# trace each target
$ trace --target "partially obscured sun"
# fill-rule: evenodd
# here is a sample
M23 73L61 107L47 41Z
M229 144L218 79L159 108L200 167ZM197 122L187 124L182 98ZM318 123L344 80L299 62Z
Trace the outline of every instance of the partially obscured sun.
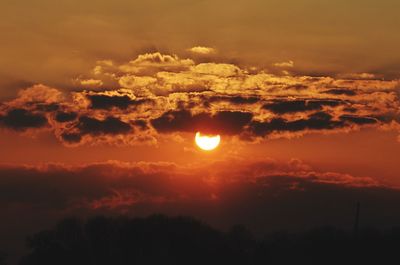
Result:
M195 141L198 146L202 149L208 151L215 149L219 144L220 142L220 135L201 135L201 133L199 132L197 132L195 137Z

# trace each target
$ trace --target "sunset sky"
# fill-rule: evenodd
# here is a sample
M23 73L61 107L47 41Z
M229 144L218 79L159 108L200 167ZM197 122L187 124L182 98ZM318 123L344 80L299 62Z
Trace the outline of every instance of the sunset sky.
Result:
M352 228L355 202L362 203L362 221L366 225L389 226L399 222L400 184L400 69L399 0L371 1L279 0L213 1L154 0L144 1L83 1L68 0L8 1L0 2L0 218L0 247L15 255L22 251L25 237L65 216L75 215L84 217L100 214L141 216L154 213L195 216L223 229L239 222L248 225L253 231L263 233L277 229L302 229L316 225L330 224ZM195 143L195 132L221 137L220 145L212 151L201 150Z

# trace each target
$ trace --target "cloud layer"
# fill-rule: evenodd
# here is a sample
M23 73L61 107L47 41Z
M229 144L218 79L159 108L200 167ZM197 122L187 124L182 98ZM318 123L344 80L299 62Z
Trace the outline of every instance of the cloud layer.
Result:
M0 170L0 205L9 209L25 210L36 209L47 212L47 216L77 213L93 214L103 212L142 214L160 211L168 213L178 212L198 216L205 213L194 205L202 205L206 213L216 207L221 211L217 218L239 218L247 213L246 222L250 222L252 215L260 215L255 220L263 220L264 215L279 211L283 207L296 204L302 213L298 219L311 220L313 216L307 216L307 211L319 208L317 204L321 203L326 205L337 204L339 212L335 212L339 220L344 215L339 213L356 200L372 201L371 208L391 200L387 208L400 201L400 192L395 188L385 186L370 178L353 176L334 172L318 172L297 159L282 163L271 159L266 159L251 162L242 160L217 161L204 165L179 166L175 164L162 162L154 163L134 163L110 162L90 164L78 166L69 166L58 164L47 164L40 166L23 166L1 165ZM281 215L269 217L277 220L284 221ZM326 209L317 214L325 215L330 211ZM386 212L391 213L396 207ZM314 201L317 196L319 202Z
M310 188L329 186L344 189L390 189L370 178L355 177L350 175L330 172L319 172L298 160L292 160L286 163L276 161L271 159L259 160L250 162L236 159L227 161L219 161L196 165L186 166L179 166L173 163L162 162L152 163L148 162L127 163L114 161L76 166L68 166L60 164L46 164L39 166L24 166L2 165L0 169L0 204L4 205L27 204L36 204L54 210L82 208L94 209L99 208L113 208L122 209L142 203L160 203L226 200L227 192L231 189L247 190L250 186L272 194L278 194L285 191L308 192Z
M155 143L161 135L166 135L200 131L207 133L217 133L248 141L280 137L296 137L307 133L346 132L364 127L387 128L399 128L399 101L398 96L399 80L387 81L375 79L370 75L349 75L342 78L302 76L292 76L287 73L279 75L252 68L246 69L233 64L212 62L197 63L192 59L182 59L175 55L166 55L157 52L139 55L135 60L120 64L107 60L98 62L91 74L82 75L76 80L77 90L73 92L66 92L43 85L36 85L21 91L16 99L0 104L0 126L18 132L41 130L51 130L63 144L72 146L87 143L103 143L132 144Z

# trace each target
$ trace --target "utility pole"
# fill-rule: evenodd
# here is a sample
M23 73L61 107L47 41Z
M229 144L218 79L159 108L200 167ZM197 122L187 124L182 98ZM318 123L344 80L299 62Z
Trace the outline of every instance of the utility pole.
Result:
M356 238L357 240L359 228L359 224L360 208L360 202L357 202L356 207L355 221L354 226L354 238Z

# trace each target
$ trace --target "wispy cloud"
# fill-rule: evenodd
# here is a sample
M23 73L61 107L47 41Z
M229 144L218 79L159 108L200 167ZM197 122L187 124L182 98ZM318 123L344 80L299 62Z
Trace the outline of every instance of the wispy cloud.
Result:
M214 54L216 53L216 49L209 47L200 46L196 46L189 49L187 50L189 51L196 54L207 55Z

